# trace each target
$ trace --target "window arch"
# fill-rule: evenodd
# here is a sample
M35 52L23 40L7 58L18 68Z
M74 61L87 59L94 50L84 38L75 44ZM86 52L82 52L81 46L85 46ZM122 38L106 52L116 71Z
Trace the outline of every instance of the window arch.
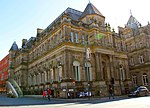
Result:
M91 63L90 62L86 62L85 65L85 72L86 80L88 81L92 81L92 76Z
M78 61L74 61L73 64L73 70L74 76L76 81L80 81L80 63Z

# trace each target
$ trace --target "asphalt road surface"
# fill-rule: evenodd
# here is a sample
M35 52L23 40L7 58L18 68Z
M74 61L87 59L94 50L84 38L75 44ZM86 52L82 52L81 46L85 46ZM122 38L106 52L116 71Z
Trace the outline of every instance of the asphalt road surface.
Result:
M0 108L150 108L150 96L146 96L148 97L131 98L120 98L110 99L110 100L107 98L102 99L98 99L82 100L83 101L77 100L72 101L68 100L57 100L53 99L49 102L47 99L37 98L20 98L16 99L12 98L0 97Z

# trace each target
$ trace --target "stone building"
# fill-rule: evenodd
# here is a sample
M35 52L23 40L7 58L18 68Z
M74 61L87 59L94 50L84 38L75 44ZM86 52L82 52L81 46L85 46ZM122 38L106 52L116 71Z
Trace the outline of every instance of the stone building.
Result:
M150 85L149 81L150 77L150 24L148 23L149 24L145 26L141 26L141 25L136 19L133 15L131 15L125 27L124 28L120 27L119 26L119 31L120 35L125 41L125 42L127 49L127 53L129 66L130 74L130 78L134 87L142 85L147 86L150 90Z
M131 86L127 53L126 46L127 40L113 30L108 23L105 22L105 18L102 14L92 3L89 3L83 12L70 8L68 8L45 29L37 29L37 37L31 37L29 40L25 39L22 40L22 47L18 48L17 44L14 42L9 52L10 56L9 55L10 62L9 71L11 74L11 78L13 78L17 81L19 85L24 91L33 92L33 91L37 93L39 91L47 88L51 88L53 93L55 97L67 97L68 91L72 96L76 96L77 92L85 92L90 91L95 96L101 95L102 96L108 96L108 86L111 85L114 87L114 91L117 96L125 92L126 89ZM128 55L131 59L130 52ZM122 29L122 31L127 28Z

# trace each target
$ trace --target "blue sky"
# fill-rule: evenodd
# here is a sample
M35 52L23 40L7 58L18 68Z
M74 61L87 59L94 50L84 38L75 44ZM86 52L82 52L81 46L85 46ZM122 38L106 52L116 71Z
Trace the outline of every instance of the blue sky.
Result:
M10 48L15 40L18 45L18 47L22 47L21 46L22 39L28 39L33 36L34 38L36 35L36 29L39 28L45 28L56 18L68 7L70 7L80 11L84 11L85 8L89 1L89 0L0 0L0 60L6 56L7 55ZM149 20L150 22L150 16L149 12L150 8L148 0L90 0L90 2L94 5L95 5L98 10L106 17L106 22L109 22L111 26L117 30L117 26L124 26L124 24L126 24L128 19L130 15L130 8L132 12L132 13L142 25L146 25Z

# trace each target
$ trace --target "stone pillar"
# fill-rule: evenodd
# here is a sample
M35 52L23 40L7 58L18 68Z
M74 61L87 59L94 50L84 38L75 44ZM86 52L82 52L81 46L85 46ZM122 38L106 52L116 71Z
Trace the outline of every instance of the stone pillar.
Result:
M108 56L110 57L110 77L113 78L114 78L114 59L113 55Z
M114 69L114 76L117 81L119 79L118 68L117 58L115 57L113 57Z
M128 60L125 60L125 65L126 69L125 73L126 71L125 75L127 79L130 79L129 70Z
M67 58L68 64L66 64L68 67L68 72L67 73L69 78L71 78L72 70L72 65L71 61L72 63L71 59L72 61L70 51Z
M47 69L47 82L50 82L50 70Z
M63 62L64 60L63 72L64 70L64 76L63 74L64 79L67 77L66 72L67 71L66 66L66 59L67 55L65 50L64 53L63 60L64 58Z
M61 31L62 35L62 41L66 40L65 39L66 33L65 34L66 26L63 26L62 29L62 33Z
M104 80L103 77L104 79L103 75L104 77L102 67L102 55L103 54L99 53L99 61L100 73L100 80Z
M101 75L100 70L100 65L99 54L97 53L96 52L95 57L96 61L95 59L96 67L95 65L96 75L96 80L98 80L98 82L101 78L100 79Z

